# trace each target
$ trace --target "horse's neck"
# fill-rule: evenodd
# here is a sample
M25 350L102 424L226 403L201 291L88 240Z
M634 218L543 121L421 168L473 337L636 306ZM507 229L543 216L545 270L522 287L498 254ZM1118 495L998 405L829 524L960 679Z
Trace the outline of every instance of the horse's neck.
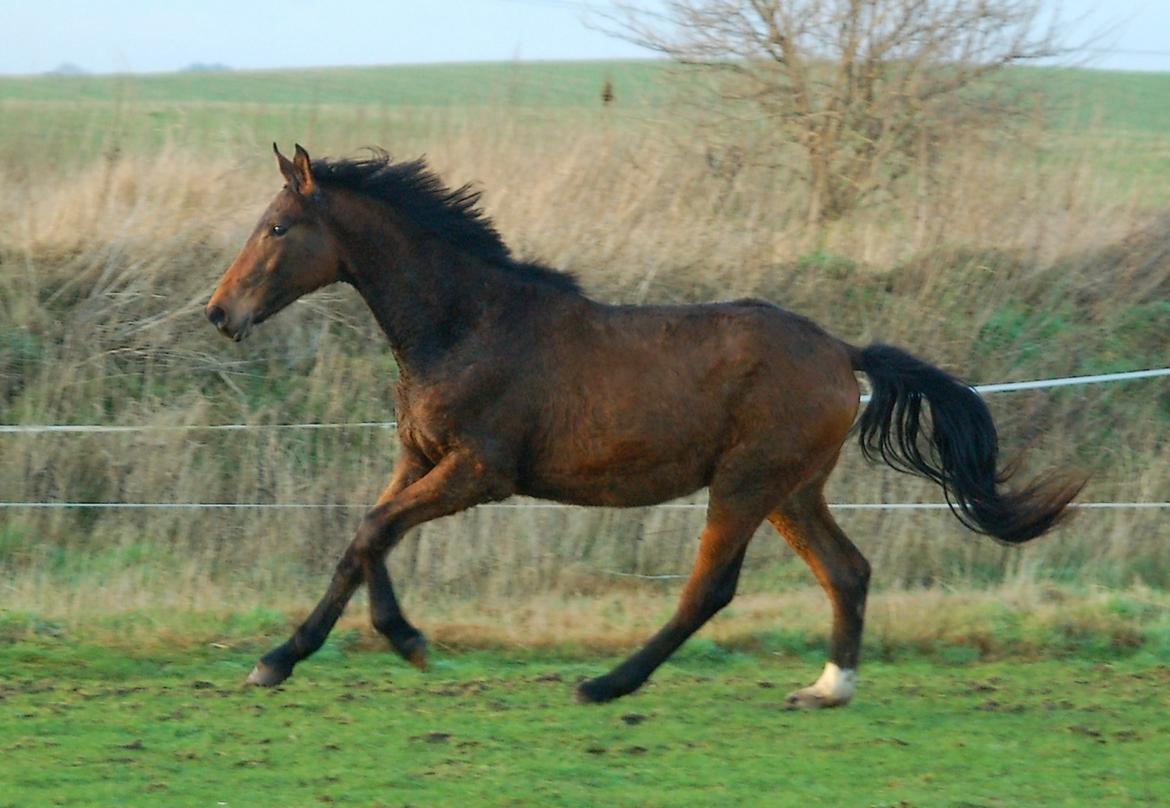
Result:
M466 337L493 308L493 303L508 299L507 275L433 238L414 237L395 226L386 226L385 222L369 222L366 227L354 228L355 220L349 220L343 227L348 250L350 280L366 302L391 344L400 368L406 373L423 371L446 355L452 346Z

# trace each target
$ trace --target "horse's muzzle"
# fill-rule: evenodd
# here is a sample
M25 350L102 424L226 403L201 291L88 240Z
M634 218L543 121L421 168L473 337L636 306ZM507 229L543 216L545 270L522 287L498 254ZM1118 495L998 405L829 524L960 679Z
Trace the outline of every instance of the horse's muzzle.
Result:
M253 318L250 314L238 327L233 328L229 321L228 315L224 308L216 304L209 304L205 311L206 315L211 323L225 336L239 343L246 337L253 323Z
M227 315L223 308L217 305L209 304L205 311L207 317L212 324L218 329L222 331L224 330L227 318Z

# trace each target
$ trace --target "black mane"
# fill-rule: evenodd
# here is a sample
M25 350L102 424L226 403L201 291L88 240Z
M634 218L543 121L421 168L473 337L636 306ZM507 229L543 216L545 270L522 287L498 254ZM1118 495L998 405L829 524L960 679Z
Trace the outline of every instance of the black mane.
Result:
M494 265L508 269L526 281L542 283L567 291L581 293L581 287L572 275L536 264L516 261L489 218L477 207L481 193L468 184L450 191L428 167L423 158L396 164L382 149L372 149L369 159L333 160L313 160L312 175L324 185L344 188L390 205L421 229L440 238L448 244Z

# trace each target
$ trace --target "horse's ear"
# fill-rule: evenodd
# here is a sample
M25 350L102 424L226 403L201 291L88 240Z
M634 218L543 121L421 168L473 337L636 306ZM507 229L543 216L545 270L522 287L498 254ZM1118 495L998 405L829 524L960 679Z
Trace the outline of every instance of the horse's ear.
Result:
M307 196L315 190L311 169L311 163L308 153L297 143L296 150L293 161L289 160L281 154L275 142L273 146L279 168L290 190L302 196Z
M296 171L293 163L286 158L279 150L278 146L274 141L273 146L273 150L277 159L278 167L281 173L291 188L296 180Z
M311 168L311 162L308 152L299 144L295 144L295 152L293 162L298 178L299 193L307 197L316 191Z

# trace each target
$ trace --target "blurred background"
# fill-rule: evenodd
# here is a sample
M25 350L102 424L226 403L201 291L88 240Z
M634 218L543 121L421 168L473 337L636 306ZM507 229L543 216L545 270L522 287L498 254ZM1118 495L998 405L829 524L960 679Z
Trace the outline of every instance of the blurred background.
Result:
M327 289L292 307L240 345L221 339L202 316L203 304L280 183L270 148L301 143L315 156L349 156L379 145L403 160L423 155L448 184L476 183L485 209L517 256L576 273L592 297L611 302L692 302L755 294L813 318L846 341L897 343L977 384L1167 367L1170 350L1170 8L1161 2L1076 2L1054 3L998 0L953 29L932 17L934 38L896 40L883 17L842 17L849 3L788 0L758 6L791 11L800 25L779 39L736 0L620 4L563 0L441 0L419 3L111 3L86 16L64 1L0 5L9 40L0 55L0 420L0 436L0 608L10 631L60 624L181 625L193 615L252 615L277 625L312 605L363 511L385 484L394 462L393 357L370 315L349 289ZM482 620L515 641L625 641L662 621L692 561L703 509L535 509L519 500L426 525L394 552L390 565L410 611L455 635ZM1133 619L1165 622L1170 556L1165 508L1085 509L1065 528L1017 552L970 534L946 511L840 510L839 521L875 565L874 636L913 641L925 632L970 636L1026 610L1073 638L1085 626L1116 626L1120 643ZM1061 466L1091 473L1086 502L1151 503L1170 501L1170 386L1164 378L992 395L1005 450L1029 472ZM827 610L810 574L768 527L751 546L738 603L714 632L827 631ZM938 489L866 463L848 446L829 490L835 503L939 502ZM44 430L39 426L133 427L124 431ZM952 608L953 621L918 620Z

